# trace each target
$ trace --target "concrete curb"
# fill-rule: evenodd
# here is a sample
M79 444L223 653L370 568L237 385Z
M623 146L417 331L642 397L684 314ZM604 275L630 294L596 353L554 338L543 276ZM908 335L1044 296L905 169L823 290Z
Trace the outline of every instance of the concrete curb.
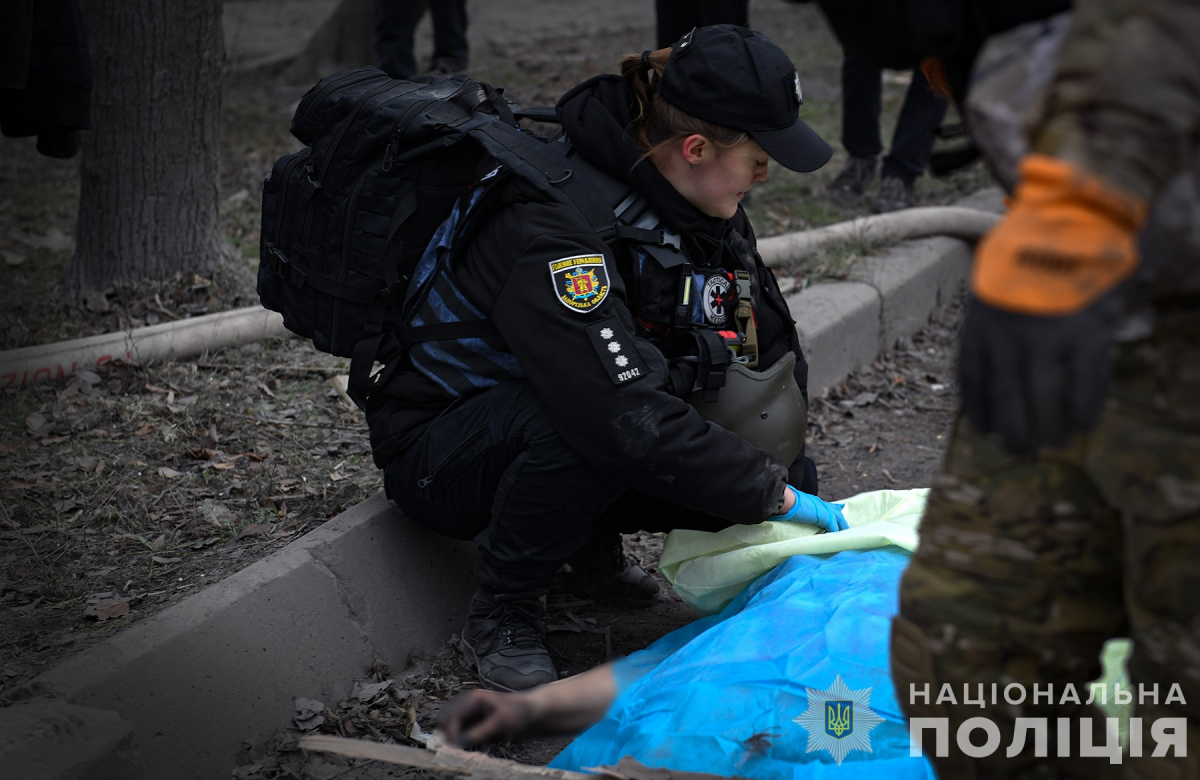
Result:
M291 719L290 701L298 695L334 704L348 694L344 687L378 659L401 670L413 654L435 652L458 628L473 587L474 546L441 537L405 519L380 492L267 558L45 672L30 684L31 693L52 695L94 710L109 710L133 724L134 743L150 778L206 778L229 775L240 742L261 743ZM58 752L91 749L75 740L63 738Z
M816 396L839 382L856 369L873 361L880 352L891 348L899 338L910 336L924 326L933 312L959 292L967 277L972 249L969 244L956 238L936 237L901 243L883 253L858 260L846 281L822 283L789 296L788 301L810 367L809 393ZM993 188L977 192L953 205L997 212L1003 211L1002 192Z
M47 671L27 686L27 697L58 697L87 710L93 721L116 724L108 744L64 734L57 740L34 742L17 732L0 746L0 756L49 747L62 759L23 777L65 780L110 743L114 765L133 766L121 722L132 724L133 756L144 765L146 778L211 778L229 775L240 742L262 743L291 719L290 701L298 695L334 704L348 694L344 687L377 659L401 670L414 654L437 650L458 628L473 587L474 546L442 538L405 518L380 493L265 559ZM883 255L861 260L849 281L814 286L788 298L811 367L810 390L817 394L876 357L879 351L919 329L938 305L957 292L966 274L970 247L955 239L935 238L900 245ZM999 210L999 192L986 190L957 205ZM0 725L36 715L31 703L0 710Z

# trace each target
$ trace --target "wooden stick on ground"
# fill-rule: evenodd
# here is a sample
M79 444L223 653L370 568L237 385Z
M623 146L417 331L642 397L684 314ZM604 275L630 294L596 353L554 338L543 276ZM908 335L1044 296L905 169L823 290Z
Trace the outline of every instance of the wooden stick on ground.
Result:
M599 776L523 764L514 761L496 758L480 753L443 746L432 750L323 735L311 735L300 738L299 745L302 749L333 753L352 758L371 759L388 763L467 775L477 780L596 780Z
M615 767L603 766L593 768L597 775L530 765L442 745L439 740L431 738L432 748L425 749L324 735L310 735L300 738L299 747L306 750L328 752L352 758L367 759L436 771L467 775L474 780L750 780L739 776L728 777L645 766L630 756L624 756Z

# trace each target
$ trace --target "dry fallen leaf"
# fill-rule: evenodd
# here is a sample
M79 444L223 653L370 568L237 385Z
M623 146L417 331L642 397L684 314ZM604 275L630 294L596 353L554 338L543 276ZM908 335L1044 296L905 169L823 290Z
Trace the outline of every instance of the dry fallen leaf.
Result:
M123 616L131 612L128 599L103 599L85 607L84 616L93 618L102 621Z
M356 698L361 702L366 703L375 699L392 685L393 681L389 679L378 683L367 683L360 681L356 682L353 687L352 696Z
M324 704L319 701L301 698L297 698L294 704L296 713L293 719L299 729L306 731L311 730L323 724L325 720L322 714L324 710Z
M257 523L246 526L238 535L238 538L257 536L268 536L272 530L269 524L261 523Z
M26 258L24 255L13 252L4 249L2 253L6 264L10 266L18 266L25 262Z
M170 479L176 478L182 475L182 473L169 467L163 467L157 468L157 473L162 477Z
M26 423L27 427L30 431L35 433L45 426L47 421L45 417L38 413L32 413L26 417Z
M233 522L233 514L229 508L218 502L211 499L204 499L197 507L199 514L212 524L218 527L223 527L229 525Z
M144 436L153 431L154 427L151 423L147 422L134 431L134 436Z

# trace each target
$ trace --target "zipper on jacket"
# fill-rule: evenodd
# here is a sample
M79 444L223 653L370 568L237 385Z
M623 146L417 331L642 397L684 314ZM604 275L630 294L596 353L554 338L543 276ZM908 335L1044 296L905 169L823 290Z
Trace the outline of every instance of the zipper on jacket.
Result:
M422 490L430 485L441 469L458 454L464 450L487 433L487 429L480 429L474 433L458 445L438 462L426 477L418 480L417 485Z

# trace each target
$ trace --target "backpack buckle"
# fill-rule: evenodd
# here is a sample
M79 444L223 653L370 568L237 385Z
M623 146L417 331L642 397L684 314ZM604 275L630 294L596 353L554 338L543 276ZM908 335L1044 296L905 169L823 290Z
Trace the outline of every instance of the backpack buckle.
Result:
M265 243L268 252L271 257L270 262L270 267L277 275L286 276L290 262L286 255L273 243L269 241Z
M322 184L315 177L315 171L311 163L304 165L305 178L303 183L304 189L304 197L306 202L312 198L316 191L322 188Z

